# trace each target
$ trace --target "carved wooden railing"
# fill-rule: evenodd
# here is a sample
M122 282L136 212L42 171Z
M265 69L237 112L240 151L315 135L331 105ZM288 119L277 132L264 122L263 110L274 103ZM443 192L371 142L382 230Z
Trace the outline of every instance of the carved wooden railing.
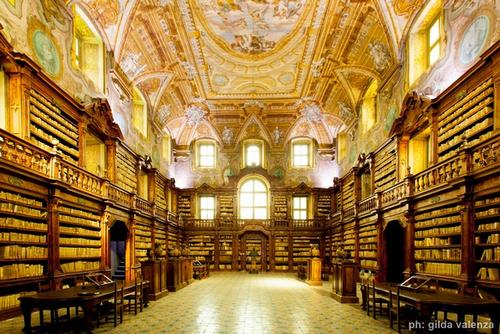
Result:
M419 173L414 176L414 191L417 193L430 189L443 184L465 174L467 168L465 159L460 155L441 162Z
M289 226L289 220L287 219L276 219L278 220L273 220L273 226L276 227L281 227L285 228Z
M149 214L153 214L153 210L154 204L151 202L146 200L139 197L136 197L135 202L135 208L139 210Z
M218 220L212 219L211 220L207 219L192 219L185 221L185 227L204 228L213 228L219 225L219 224Z
M223 228L232 228L234 225L234 221L231 219L223 219L219 220L219 226Z
M324 220L314 219L309 219L305 220L291 220L293 228L323 228L324 226Z
M401 200L410 196L410 183L409 179L406 179L394 185L385 190L381 194L381 206L383 207L389 205L393 203Z
M355 212L354 206L351 207L344 210L344 218L348 218L354 216Z
M41 174L48 177L50 174L49 164L51 159L50 154L29 143L14 136L3 130L0 130L0 160L5 160L10 162L30 169L36 173Z
M166 220L167 216L167 210L163 208L161 208L157 206L156 205L155 211L155 215L160 216L158 217L165 218Z
M377 194L374 194L369 197L359 202L358 207L358 213L362 213L370 211L377 209L378 204L377 201Z
M475 171L500 163L500 134L491 138L487 141L477 146L472 149L472 170Z
M116 203L122 205L126 207L132 207L132 202L133 194L130 193L114 184L110 184L108 188L108 198L115 202Z
M167 220L170 222L177 224L178 222L178 215L170 211L168 211L167 214Z
M267 219L261 219L263 220L257 219L237 219L236 222L236 226L238 227L242 227L250 225L259 225L267 228L271 226L271 220Z
M56 156L54 156L50 162L51 168L51 176L52 178L68 184L73 187L100 197L107 197L107 189L105 181L81 168L63 160Z

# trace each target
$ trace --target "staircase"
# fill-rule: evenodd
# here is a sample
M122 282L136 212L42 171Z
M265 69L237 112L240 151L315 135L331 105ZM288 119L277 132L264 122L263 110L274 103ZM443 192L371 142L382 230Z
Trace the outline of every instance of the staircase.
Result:
M124 280L125 278L125 259L123 258L124 259L120 259L120 261L112 277L115 280Z

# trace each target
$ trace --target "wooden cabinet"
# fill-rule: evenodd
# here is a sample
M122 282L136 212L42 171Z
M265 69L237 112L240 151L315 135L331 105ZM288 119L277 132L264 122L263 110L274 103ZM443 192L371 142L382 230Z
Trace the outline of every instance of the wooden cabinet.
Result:
M333 280L332 291L331 296L336 300L342 303L358 303L358 298L356 294L357 288L357 283L359 276L359 265L355 263L341 262L333 262Z
M149 292L148 297L151 300L156 300L168 294L167 285L167 264L166 260L149 260L141 262L141 266L144 279L150 282L148 292Z
M169 259L167 269L167 285L168 291L174 292L179 290L191 283L193 280L192 259L174 258L176 259Z

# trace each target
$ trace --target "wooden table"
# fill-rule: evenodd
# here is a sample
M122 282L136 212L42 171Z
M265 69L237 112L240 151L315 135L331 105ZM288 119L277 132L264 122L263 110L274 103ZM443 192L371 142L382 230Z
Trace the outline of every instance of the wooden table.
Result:
M114 286L112 284L99 288L92 285L79 286L70 288L39 293L34 295L25 296L19 297L20 305L24 318L24 327L23 331L28 333L31 332L31 314L34 309L45 310L50 310L69 307L82 307L84 314L84 320L87 333L92 333L92 314L94 309L102 302L113 298L114 294ZM135 285L135 281L126 281L124 284L124 294L134 291ZM144 296L146 297L144 301L146 308L148 303L147 296L148 295L145 291ZM149 282L145 281L142 283L145 288L149 286ZM89 295L82 295L84 293Z
M499 334L500 302L482 299L477 297L437 291L433 292L429 291L415 291L404 288L400 288L400 300L405 303L414 306L421 314L424 321L430 321L432 315L434 311L443 311L457 313L458 317L458 322L464 322L464 318L465 314L475 315L484 314L488 314L493 325L492 333ZM375 285L375 292L384 295L389 295L390 290L394 298L397 292L397 286L386 283L379 283Z

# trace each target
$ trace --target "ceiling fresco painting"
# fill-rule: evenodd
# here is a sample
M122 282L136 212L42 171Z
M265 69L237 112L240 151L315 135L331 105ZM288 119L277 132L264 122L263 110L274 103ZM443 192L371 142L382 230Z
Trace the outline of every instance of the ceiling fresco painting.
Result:
M388 36L378 2L374 0L355 1L343 0L117 0L109 1L105 11L101 5L102 0L85 0L79 2L107 34L116 59L133 84L137 84L147 97L154 113L162 113L153 118L171 134L177 143L183 143L202 134L216 134L216 140L226 147L235 145L249 119L258 119L272 145L274 132L280 144L291 135L306 134L315 137L321 145L332 145L337 133L355 123L364 93L372 80L383 82L397 63L391 42L393 37ZM194 123L192 105L199 106L204 120ZM231 129L234 140L222 142L224 129ZM204 125L205 130L200 132L193 128ZM398 6L411 10L402 1ZM312 108L304 109L304 99ZM212 131L206 131L208 124Z

